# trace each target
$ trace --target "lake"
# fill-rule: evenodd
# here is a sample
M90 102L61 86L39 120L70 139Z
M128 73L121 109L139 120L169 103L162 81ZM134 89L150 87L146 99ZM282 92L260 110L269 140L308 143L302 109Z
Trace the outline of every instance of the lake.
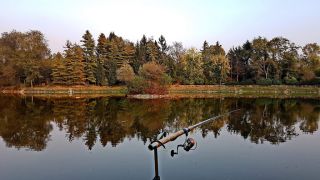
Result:
M184 143L185 139L184 135L165 145L166 149L158 148L160 179L292 179L317 179L320 175L320 135L319 131L320 109L320 99L314 99L216 98L191 98L148 100L138 100L121 97L106 97L88 98L66 97L57 98L0 96L0 180L73 179L111 179L122 180L126 179L151 180L154 176L154 161L153 152L148 150L148 145L161 132L166 132L170 134L206 119L236 109L241 110L193 130L189 135L197 141L196 149L187 152L180 148L179 153L172 158L170 154L171 150L176 150L177 145Z

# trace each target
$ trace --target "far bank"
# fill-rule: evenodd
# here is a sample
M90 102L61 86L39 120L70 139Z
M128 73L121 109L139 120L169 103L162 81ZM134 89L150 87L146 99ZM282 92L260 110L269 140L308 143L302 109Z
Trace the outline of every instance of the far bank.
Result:
M299 97L316 98L320 98L320 86L296 86L274 85L270 86L252 85L247 85L241 86L237 85L233 86L227 85L171 85L169 88L169 92L168 96L160 96L165 98L186 97L272 97L276 98L289 97ZM99 96L125 96L127 93L127 88L124 86L115 86L111 87L103 86L71 86L67 87L61 86L41 86L43 87L23 88L12 88L14 87L1 88L1 94L12 94L29 96L33 95L35 96L39 95L44 96L48 95L57 96L90 96L94 95Z

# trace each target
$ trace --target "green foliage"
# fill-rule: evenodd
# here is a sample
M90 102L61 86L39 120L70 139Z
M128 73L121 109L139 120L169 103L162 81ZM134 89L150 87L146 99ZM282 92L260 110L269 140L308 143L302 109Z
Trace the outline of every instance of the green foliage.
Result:
M117 69L119 69L123 64L128 63L133 61L134 55L134 46L131 42L123 40L123 38L116 35L112 32L103 44L101 43L103 47L99 47L99 49L103 48L103 52L105 53L104 65L106 77L107 77L109 85L114 85L117 83L117 79L116 75Z
M251 79L246 79L240 82L238 83L241 85L250 85L256 83Z
M203 45L208 47L203 47L206 48L202 50L202 55L204 63L203 66L203 73L205 77L205 84L220 84L226 80L228 76L230 69L229 61L228 60L225 55L225 52L221 45L217 41L216 45L207 46L209 45L207 44Z
M320 85L320 77L315 77L315 78L308 80L303 81L298 84L302 85Z
M282 85L282 81L281 80L273 79L273 85Z
M66 69L66 64L65 60L61 54L59 52L58 54L54 56L53 61L52 69L52 73L51 75L53 80L53 84L62 85L66 84L68 76Z
M265 38L260 37L253 40L252 45L253 50L252 51L252 66L256 74L255 78L258 79L263 78L267 79L269 78L271 69L272 63L269 58L268 51L268 40Z
M298 83L298 80L294 77L285 77L284 80L285 84L292 85L294 85Z
M144 78L139 76L135 76L133 80L128 83L128 86L127 84L129 94L145 94L145 89L149 88L148 87L148 84L147 84L145 79Z
M161 59L160 58L160 47L158 45L157 41L153 41L153 39L149 39L146 46L146 58L147 62L154 61L159 63L163 63L158 61Z
M155 62L151 62L144 64L140 70L139 71L139 76L134 78L133 80L128 82L128 89L130 94L164 94L168 93L167 86L170 82L170 78L169 76L165 74L164 67L160 65Z
M88 29L82 37L83 39L81 40L82 44L83 42L82 47L84 55L84 67L86 82L88 84L96 84L97 64L97 62L95 52L95 42L90 32L89 33Z
M0 62L3 66L1 68L3 72L0 72L3 78L7 77L9 74L15 76L10 78L9 77L9 81L0 79L2 81L8 81L4 84L27 83L33 86L33 83L41 83L43 76L40 71L40 67L41 61L47 61L50 55L50 51L48 47L47 41L44 37L44 35L39 31L32 30L24 33L15 31L7 32L1 34L0 43L0 56L1 60Z
M181 60L179 64L180 71L179 75L181 79L183 84L202 84L204 83L203 64L202 57L201 53L194 48L188 49L186 53L182 55Z
M97 67L96 75L95 75L96 77L97 85L99 85L103 86L108 85L108 79L106 77L105 70L103 64L100 62L98 62Z
M253 74L253 70L251 66L249 65L250 63L251 58L252 54L252 44L248 41L241 46L235 48L231 48L227 56L229 60L230 68L230 75L231 79L237 82L249 79L251 79Z
M96 49L97 63L96 80L98 85L107 85L108 80L106 76L106 73L105 64L107 60L107 45L108 41L104 34L102 32L99 36L97 45Z
M256 84L261 85L272 85L273 84L273 80L271 79L260 79L256 81Z
M0 68L0 86L11 86L16 84L16 73L17 73L13 66L14 65L7 64L5 65L1 65Z
M173 82L178 83L183 82L183 71L181 65L182 58L185 53L185 49L183 47L182 43L178 42L173 42L172 47L171 45L168 49L168 61L166 64L167 73L169 74L173 81Z
M84 85L85 83L85 79L84 62L84 54L82 49L79 45L75 44L71 44L68 40L66 44L64 63L66 65L63 73L67 76L65 76L65 83L68 85Z
M162 34L157 41L144 35L135 45L112 32L106 37L103 33L98 36L97 46L92 35L88 30L82 37L81 47L68 41L63 54L51 54L44 36L40 31L19 32L13 31L0 34L0 85L3 86L24 84L28 86L49 84L68 85L85 84L94 85L116 85L123 82L132 80L132 75L148 76L148 72L142 72L142 67L147 63L153 62L161 66L161 70L170 81L176 84L190 84L190 85L231 83L248 84L256 82L260 84L296 84L314 81L320 76L320 46L315 43L311 43L301 48L286 38L276 37L270 40L262 37L255 38L251 41L247 41L242 45L230 49L227 55L219 41L212 46L205 40L201 51L194 49L184 50L182 43L174 42L170 47ZM117 73L122 71L124 67L132 67L133 71L127 69L129 74ZM151 77L142 77L146 79ZM161 77L162 80L167 78ZM157 90L149 90L152 92Z
M314 72L317 77L320 77L320 68L319 68L314 71Z

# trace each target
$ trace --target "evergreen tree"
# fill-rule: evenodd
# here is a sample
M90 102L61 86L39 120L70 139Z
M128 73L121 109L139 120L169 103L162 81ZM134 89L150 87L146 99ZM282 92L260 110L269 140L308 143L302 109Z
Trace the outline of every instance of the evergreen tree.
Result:
M119 59L120 54L118 50L117 41L117 36L112 32L111 31L107 40L106 49L106 59L104 65L105 70L107 79L108 79L108 84L111 85L112 85L116 84L117 80L116 78L117 62L118 57Z
M205 53L206 51L209 47L209 45L207 41L204 41L202 48L202 53Z
M73 65L73 83L77 85L84 85L86 80L85 75L85 67L83 62L84 62L83 50L82 49L79 45L76 45L73 47L74 55L72 59Z
M146 57L147 49L147 39L145 35L144 34L140 41L136 43L135 50L134 58L132 64L134 71L137 74L141 66L147 62L147 55Z
M82 44L82 48L84 53L84 66L86 82L88 84L96 84L96 75L97 63L95 53L95 43L93 38L90 32L89 33L88 29L82 37L83 39L80 41L84 44Z
M61 54L62 53L57 53L53 58L52 72L51 75L53 80L53 84L59 85L63 85L66 84L67 80L67 73L65 64L65 60Z
M168 50L168 47L166 41L166 40L162 34L159 39L160 49L161 47L161 51L164 55Z
M159 39L160 52L159 53L159 58L158 62L166 67L168 67L170 64L168 54L167 56L168 48L169 48L166 42L166 40L162 34ZM171 74L169 73L171 72L167 71L168 74Z
M160 63L158 64L162 64L159 62L160 57L159 59L160 51L160 47L159 47L157 42L155 41L152 40L154 39L149 39L148 43L147 41L146 52L146 58L147 62L149 62L154 61Z
M75 44L72 44L68 41L67 41L65 53L65 63L67 74L67 82L65 82L69 85L84 85L85 83L84 62L83 50L82 49L79 45Z
M112 32L107 40L106 49L106 60L104 66L105 66L105 70L109 85L113 85L117 83L116 72L119 68L123 66L123 64L126 64L130 62L132 63L134 62L133 57L134 59L134 48L133 44L128 41L123 40L123 38L116 35Z
M106 85L108 84L106 76L106 70L104 65L105 65L107 58L107 45L108 41L104 34L102 32L99 36L98 41L97 48L96 46L97 63L97 67L96 76L97 84L100 85Z

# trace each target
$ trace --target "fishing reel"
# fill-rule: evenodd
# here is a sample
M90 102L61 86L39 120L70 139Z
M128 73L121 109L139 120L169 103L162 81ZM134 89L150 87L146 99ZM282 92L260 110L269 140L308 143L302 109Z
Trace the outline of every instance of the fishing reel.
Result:
M187 152L191 150L195 150L197 147L197 142L195 141L196 140L190 137L188 139L187 135L188 137L188 133L184 133L186 134L186 138L184 143L182 144L177 145L177 149L176 152L173 150L171 150L171 154L172 158L173 156L178 154L178 151L181 146L186 152Z

